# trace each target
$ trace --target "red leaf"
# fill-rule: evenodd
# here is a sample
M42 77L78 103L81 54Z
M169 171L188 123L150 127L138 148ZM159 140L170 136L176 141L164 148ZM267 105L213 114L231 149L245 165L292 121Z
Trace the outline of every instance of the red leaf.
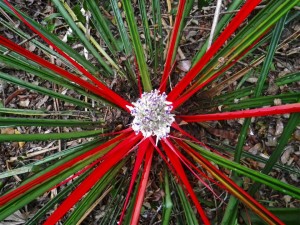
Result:
M284 114L300 112L300 103L295 103L291 104L276 106L264 108L254 109L245 110L232 112L227 112L211 114L196 115L184 116L176 116L187 122L199 122L217 120L227 120L243 118L255 117L272 115L277 114Z
M207 217L198 200L196 195L193 190L192 186L190 184L183 168L179 160L176 155L172 150L170 146L170 144L167 138L166 138L161 142L163 147L170 161L173 165L173 167L176 173L175 176L177 176L181 181L184 185L197 209L198 213L199 213L201 218L205 225L210 224L210 223Z
M167 53L166 60L162 77L161 85L159 89L161 92L165 92L166 86L166 82L165 82L170 74L171 70L172 59L175 48L176 43L176 39L177 39L180 26L180 25L182 21L184 9L186 1L187 0L180 0L179 3L176 17L175 21L171 35L169 46Z
M96 168L84 181L80 183L77 187L66 199L54 212L46 221L44 224L47 225L51 225L57 223L82 197L85 194L94 186L96 182L100 180L110 169L124 158L132 149L135 145L140 139L142 135L136 135L132 132L131 135L125 140L120 143L114 148L105 155L105 158L101 165Z
M208 84L209 83L214 80L221 75L231 67L239 60L249 51L256 45L267 32L268 31L266 31L247 48L242 52L234 59L227 65L222 69L213 75L205 81L203 83L199 84L197 82L189 88L189 90L184 93L183 94L179 99L176 99L172 105L174 110L177 108L186 101L193 95Z
M201 165L218 180L224 184L227 191L231 193L245 204L248 206L260 216L262 216L263 219L270 224L276 224L283 225L284 223L280 221L277 217L270 212L262 205L258 202L256 200L240 187L233 181L220 171L205 158L202 156L196 151L185 143L181 141L180 140L178 141L182 143L180 144L186 147L182 148L189 154L193 157L196 157ZM246 203L251 202L251 205Z
M220 187L223 188L222 185L218 184L217 182L210 178L204 173L198 169L195 165L182 154L181 153L171 142L168 142L169 147L171 148L176 155L184 164L199 181L208 189L218 198L220 197L214 192L214 190L198 175L200 175L211 181L211 182ZM184 147L183 145L182 147Z
M142 205L146 188L148 181L153 155L153 151L154 149L152 145L150 143L148 138L147 140L144 147L146 150L145 162L143 171L142 176L138 190L137 196L134 207L133 212L132 218L130 223L131 225L135 225L138 224Z
M198 74L214 55L223 45L227 40L235 31L244 20L261 1L262 0L248 0L225 29L209 49L198 62L185 76L175 87L169 94L168 96L168 100L172 102L174 101Z
M113 91L106 86L95 77L91 74L79 64L64 52L48 39L40 32L36 29L28 22L26 20L21 14L16 11L12 5L6 0L3 1L8 5L8 6L17 16L24 23L33 31L41 37L44 41L55 49L58 53L64 57L74 66L83 74L92 81L101 89L102 89L102 95L99 96L106 96L105 98L109 99L111 102L119 106L125 110L129 112L129 109L126 108L126 105L132 105L126 101Z
M149 144L149 139L147 139L141 143L137 152L137 154L134 166L130 183L126 197L126 198L118 224L121 225L123 221L123 217L124 217L128 202L129 202L129 198L132 192L133 187L137 176L145 154Z
M16 198L21 195L28 191L34 187L39 185L55 176L60 175L58 174L75 164L97 153L111 145L123 139L129 135L127 134L123 134L109 141L104 144L97 147L63 164L33 180L23 185L8 193L7 194L0 197L0 206L1 206L15 198Z

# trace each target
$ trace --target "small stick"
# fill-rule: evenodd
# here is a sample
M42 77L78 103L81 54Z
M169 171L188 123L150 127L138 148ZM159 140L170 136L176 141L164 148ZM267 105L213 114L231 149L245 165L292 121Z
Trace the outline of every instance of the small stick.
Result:
M210 48L212 43L215 31L219 17L222 4L222 0L218 0L217 3L216 9L215 12L212 26L209 39L208 44L207 51Z

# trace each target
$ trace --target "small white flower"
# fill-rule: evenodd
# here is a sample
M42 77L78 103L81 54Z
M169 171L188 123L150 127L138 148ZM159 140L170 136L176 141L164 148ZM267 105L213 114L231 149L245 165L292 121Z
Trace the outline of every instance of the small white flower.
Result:
M131 104L135 107L129 106L126 107L131 110L131 115L135 117L132 123L132 129L138 134L140 131L144 137L157 136L156 142L162 138L167 137L170 131L170 127L175 120L174 118L174 114L171 114L172 107L172 103L166 100L167 95L164 93L160 94L158 90L153 90L150 92L144 92L141 97L141 98Z

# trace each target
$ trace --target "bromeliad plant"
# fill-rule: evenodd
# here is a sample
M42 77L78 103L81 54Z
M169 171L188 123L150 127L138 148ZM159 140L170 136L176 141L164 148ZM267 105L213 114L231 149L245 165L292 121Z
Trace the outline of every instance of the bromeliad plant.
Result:
M118 108L131 115L132 120L124 130L103 129L103 121L58 119L52 116L71 118L74 111L49 111L16 109L1 107L1 126L80 127L81 131L44 134L0 134L0 140L6 142L20 142L73 139L95 137L84 143L47 156L36 162L0 174L0 178L18 175L25 179L18 187L3 194L0 198L0 220L4 220L42 195L55 189L59 192L34 215L29 218L26 224L55 224L61 220L66 224L79 224L102 201L107 208L100 224L138 224L144 200L147 196L148 182L156 176L164 192L161 219L161 224L172 224L175 220L183 224L236 224L238 216L238 202L242 203L268 224L285 224L278 217L253 197L261 184L300 200L300 190L296 187L283 182L268 175L273 167L300 174L297 170L276 163L300 119L299 92L269 96L262 96L267 87L266 82L274 54L287 42L300 35L296 33L279 44L282 31L285 25L293 21L300 13L292 10L299 0L267 0L263 9L255 10L261 0L235 1L228 7L229 11L239 9L236 14L224 14L216 27L214 40L210 48L206 41L192 59L192 66L181 80L176 69L176 56L186 22L195 1L179 0L175 20L166 49L166 56L163 60L164 36L160 1L153 0L148 3L143 0L138 1L138 14L133 9L134 4L127 0L120 1L105 1L100 8L100 2L92 0L79 1L72 9L65 1L51 0L57 11L43 21L49 23L45 28L5 0L0 2L2 11L1 24L26 41L18 44L3 35L0 39L0 62L10 68L21 70L85 97L85 100L28 82L11 75L9 68L0 72L0 79L74 105L77 111L89 111L98 115L111 107ZM282 136L269 159L254 158L266 164L262 171L256 171L241 164L242 156L252 157L243 148L252 117L270 116L276 114L290 114ZM219 147L210 143L204 144L191 134L185 124L236 119L245 118L234 154L234 161L214 149ZM55 24L50 22L57 17L63 18L67 25L68 33L82 43L83 54L79 54L53 34ZM197 186L200 181L207 195L212 194L216 202L223 203L226 199L218 194L220 188L232 195L226 208L217 208L222 217L211 218L211 202L200 196ZM240 60L251 58L251 52L263 45L268 45L266 54L252 61L250 65L225 80L224 74ZM200 96L209 113L195 114L190 112L183 115L182 105L195 101ZM256 86L245 87L243 76L263 62ZM108 79L127 80L133 89L115 91L109 87ZM279 78L275 82L278 86L300 81L299 72ZM248 192L243 189L240 180L242 176L251 178L255 183ZM12 24L18 19L33 32L33 37ZM27 41L41 50L39 55L22 46ZM237 80L241 80L241 88L230 92L228 87ZM141 19L143 40L135 18ZM233 171L230 178L220 167ZM214 97L209 105L203 96ZM245 216L245 222L249 223L253 217ZM55 65L54 60L60 60L63 66ZM235 99L241 99L246 96L250 97L237 103ZM117 34L112 32L111 26L116 26ZM222 112L214 112L222 104ZM126 23L121 15L124 11ZM132 93L137 93L136 97L130 97ZM108 19L110 12L115 16ZM158 161L164 162L165 166L161 166Z

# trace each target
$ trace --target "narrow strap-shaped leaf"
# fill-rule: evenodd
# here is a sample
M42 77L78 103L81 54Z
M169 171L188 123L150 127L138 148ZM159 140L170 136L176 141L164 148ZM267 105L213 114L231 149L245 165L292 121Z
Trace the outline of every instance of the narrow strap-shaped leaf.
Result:
M184 10L186 2L186 0L180 0L174 25L173 29L172 30L170 41L167 52L166 60L165 62L163 74L162 76L160 90L161 92L165 92L166 87L166 83L165 81L169 75L171 70L173 54L174 54L177 37L179 36L179 33L178 33L183 17Z
M60 220L82 197L85 194L89 191L91 187L93 187L95 183L105 175L107 171L108 171L115 165L119 162L126 156L139 140L142 137L139 135L135 135L133 132L127 139L119 144L105 155L105 160L101 164L101 166L99 166L79 185L66 199L48 219L46 220L45 225L50 225L54 224Z
M164 177L164 194L165 192L164 201L164 206L162 220L162 225L169 225L170 223L170 219L173 206L170 189L168 173L166 169Z
M201 177L203 177L205 178L217 186L221 187L219 188L224 188L224 187L216 182L212 179L210 178L198 168L189 160L174 146L172 144L173 151L175 154L194 176L213 194L218 197L218 196L215 192Z
M293 104L289 104L285 105L275 106L264 108L245 110L241 111L229 112L218 113L212 114L195 115L185 116L176 116L187 122L198 122L216 120L226 120L242 118L265 116L277 114L282 114L300 112L300 103L295 103Z
M268 96L264 96L242 100L238 103L234 104L235 103L229 104L224 104L224 110L227 111L239 110L244 109L251 108L262 107L268 105L272 105L276 99L280 99L282 104L294 103L298 102L298 100L300 97L300 92L294 92L296 93L291 93L283 94Z
M223 184L229 192L239 199L256 213L264 220L269 224L273 224L276 225L278 224L283 225L284 223L271 213L263 206L258 202L254 199L245 191L236 184L229 178L220 171L206 159L194 150L186 145L184 150L192 156L193 156L195 160L217 180Z
M59 126L60 127L68 127L81 126L85 127L86 126L90 126L94 127L100 125L100 122L87 121L73 120L67 119L69 120L49 119L43 119L23 118L18 118L4 117L0 117L0 122L1 126L38 126L55 127Z
M300 192L299 188L296 187L283 182L264 174L232 161L223 157L217 155L191 142L187 141L186 142L193 148L197 150L202 156L211 161L225 168L235 171L239 174L243 175L252 179L253 180L266 185L277 191L287 194L295 198L300 199ZM189 152L194 152L193 149L189 149ZM183 142L180 140L176 140L176 142ZM182 148L185 149L187 148Z
M25 14L21 12L16 10L16 9L12 10L11 6L9 7L6 3L5 1L0 1L0 6L7 11L12 15L22 21L19 16L19 15L31 24L31 26L35 28L41 35L48 39L56 46L68 55L69 55L85 68L93 74L94 74L98 73L98 69L90 62L86 60L83 56L79 54L73 49L68 45L67 45L61 40L56 36L51 33L46 29L41 26L41 25Z
M21 14L16 11L10 3L6 0L3 1L11 8L11 9L30 29L36 33L47 43L51 46L59 53L63 56L72 64L83 74L96 84L99 88L103 89L107 94L102 93L102 96L106 96L106 98L108 98L107 96L111 96L113 100L113 102L116 102L116 104L120 104L119 106L125 110L128 111L130 110L126 108L126 105L132 105L128 103L122 98L110 89L97 79L80 65L73 59L65 53L39 31L29 23L26 20ZM27 53L32 53L28 51ZM23 51L25 51L24 48ZM79 82L74 82L77 83Z
M146 63L146 58L144 53L144 49L143 49L138 31L137 25L134 16L134 14L132 6L129 0L123 0L122 2L126 16L126 18L131 36L138 65L140 74L141 74L141 80L143 85L144 91L149 92L153 89L152 88L149 71L148 72L148 67Z
M82 201L81 201L77 204L75 209L64 223L66 225L72 225L77 224L92 205L100 196L107 187L112 181L116 179L117 172L119 172L123 164L124 166L124 161L122 161L114 167L109 171L100 179L96 183L92 189L85 195Z
M158 0L153 0L152 2L153 20L154 24L155 24L153 32L154 38L154 46L153 44L154 50L154 71L156 74L158 69L159 63L159 59L163 57L163 38L162 25L161 12L160 1ZM156 39L159 38L159 39L157 42Z
M139 223L139 218L146 190L150 172L154 149L152 145L149 140L150 139L146 139L145 142L146 142L144 147L146 151L145 158L144 168L142 174L141 180L139 184L138 192L137 193L137 197L135 201L134 206L132 218L129 224L136 225Z
M119 32L121 37L126 55L129 56L132 54L132 48L131 43L128 36L126 29L126 27L123 21L121 13L118 7L118 1L116 0L110 0L111 4L114 14Z
M197 63L184 77L174 88L169 94L168 96L168 100L172 102L176 99L189 84L198 74L215 53L219 50L226 41L239 26L244 20L261 1L262 0L247 0L246 2L237 14L213 44L211 47Z
M5 21L0 18L0 24L4 25L6 27L10 30L15 33L21 37L25 40L30 40L31 43L50 55L56 57L61 60L61 62L71 69L74 69L73 65L71 64L62 57L62 56L52 49L35 39L32 38L35 36L31 36L25 33L21 30L14 26L8 22ZM4 56L3 54L2 57ZM79 55L78 53L77 55Z
M129 109L125 106L128 105L132 105L129 103L114 92L109 89L105 86L99 81L98 84L100 82L102 86L101 89L84 80L77 76L68 72L68 71L64 70L36 55L5 38L1 36L0 37L0 43L9 49L18 53L25 57L30 59L51 70L56 72L61 75L78 84L96 94L119 106L127 111L129 111Z
M284 129L282 134L275 149L272 153L265 166L261 172L265 174L267 174L271 171L275 164L277 162L285 148L291 135L295 129L300 123L300 113L296 113L296 114L291 115L287 124ZM261 184L255 183L250 187L249 192L252 196L259 188Z
M13 175L17 175L32 172L36 172L36 168L38 168L42 165L58 159L62 157L66 157L71 154L79 151L84 148L91 146L96 143L100 143L102 142L98 139L94 139L93 141L87 142L83 144L80 144L76 146L72 147L70 147L66 150L65 150L51 154L52 155L47 156L40 160L34 162L21 167L6 171L0 173L0 179L13 176ZM28 155L26 153L26 155L22 157L26 159Z
M49 201L40 209L35 213L33 217L32 217L27 221L25 225L34 225L38 224L39 221L48 211L62 200L63 200L68 193L76 186L85 179L85 178L89 173L91 171L87 171L87 172L76 179L72 181L72 183L67 186L54 197L56 198L53 198Z
M180 105L186 101L193 95L198 92L198 91L204 87L209 83L225 72L231 67L246 54L251 50L254 45L258 42L263 35L258 39L251 45L247 48L239 55L233 60L223 68L209 77L205 80L200 79L190 87L187 91L183 93L183 95L178 98L180 99L176 99L173 104L173 109L175 109L180 106Z
M53 173L51 177L43 182L31 188L29 191L23 192L19 195L15 197L10 201L6 204L0 208L0 220L2 220L14 212L35 199L51 189L61 182L67 179L71 176L78 171L80 171L88 165L97 159L105 154L112 147L109 147L98 153L84 160L79 163L72 164L59 173ZM86 148L82 149L78 152L74 152L74 154L66 156L66 157L58 161L49 167L42 171L36 174L29 178L22 183L26 184L49 172L58 166L62 165L67 162L71 159L71 160L79 156L83 153L85 153L91 149L98 146L94 144Z
M119 225L122 225L125 213L130 197L131 194L140 168L144 158L144 156L146 152L147 142L149 141L143 141L139 146L139 148L138 148L135 162L134 167L132 173L130 184L128 190L124 204L119 221Z
M106 71L111 75L113 74L113 72L106 62L105 62L97 51L87 39L84 33L83 34L79 28L78 28L76 24L66 10L63 3L59 0L52 0L52 1L63 17L67 23L68 23L72 30L79 38L83 44L92 54Z
M223 15L216 27L215 32L216 34L220 33L220 32L233 16L232 13L228 13L228 14ZM201 44L202 46L194 57L192 61L192 66L194 66L200 59L205 53L207 50L208 42L208 38L203 45L201 42ZM243 0L235 0L236 1L232 1L228 8L227 6L225 11L230 12L234 10L235 10L242 4Z
M0 72L0 79L16 84L22 87L24 87L42 94L51 96L73 104L79 106L88 108L93 109L92 105L88 103L82 101L59 93L48 89L22 80L5 73Z
M40 176L36 177L28 182L24 184L10 192L0 197L0 205L1 207L13 199L25 193L34 187L40 185L44 182L51 178L55 175L60 173L71 166L97 153L114 144L123 139L123 138L127 136L125 134L121 134L121 135L113 139L108 141L100 146L96 147L91 150L84 153L70 160L65 162L65 163L53 168Z
M153 50L151 38L149 26L147 13L146 8L145 0L139 0L138 3L139 3L139 7L141 14L142 21L143 25L144 32L147 48L148 46L149 52L149 54L151 58L153 54Z
M91 137L96 136L103 133L103 130L94 130L92 131L82 131L78 132L60 133L37 134L0 134L0 142L13 142L26 141L24 142L31 141L36 141L55 140L60 140L73 139Z
M102 65L109 73L111 76L113 72L112 70L109 66L108 64L109 64L115 69L122 75L123 75L123 73L120 69L120 68L117 64L105 50L101 46L96 39L92 36L87 34L88 31L86 27L79 21L78 20L77 16L74 12L66 2L65 2L61 4L63 4L62 10L65 10L69 13L72 18L70 21L73 25L74 26L79 30L80 34L80 39L84 39L94 50L93 51L98 54L97 49L103 56L105 58L100 60L104 61L103 62ZM76 23L75 25L75 21L77 21ZM103 60L107 60L107 62Z
M118 49L117 44L117 42L112 33L109 27L106 22L105 18L100 11L98 6L94 0L88 0L84 2L86 3L89 10L92 14L93 18L93 20L95 23L95 27L98 31L98 32L101 36L112 53L115 55Z
M110 0L111 6L114 13L115 18L118 29L122 42L122 47L124 48L125 56L127 58L129 58L125 61L125 65L127 69L127 73L126 74L133 84L136 85L137 77L132 66L132 62L130 60L131 57L133 52L132 46L127 32L125 24L124 24L120 10L118 6L118 1L116 0ZM122 49L118 50L120 51L124 49Z
M162 143L163 148L165 151L170 161L174 166L174 170L175 170L177 174L176 174L183 184L187 190L190 195L190 197L195 205L199 214L200 214L202 220L205 225L209 225L210 223L204 211L199 202L195 193L194 192L192 187L189 182L185 172L179 160L174 152L175 151L172 147L171 143L169 142L167 138L165 138L165 139Z
M24 58L24 60L17 59L12 56L10 57L11 56L0 55L0 62L1 62L16 69L22 70L35 75L44 79L50 81L67 88L75 91L79 93L97 101L105 101L100 97L92 93L90 93L78 86L74 84L70 81L64 78L59 76L54 72L45 68L41 68L40 66L34 65L37 63L30 61L29 61Z

